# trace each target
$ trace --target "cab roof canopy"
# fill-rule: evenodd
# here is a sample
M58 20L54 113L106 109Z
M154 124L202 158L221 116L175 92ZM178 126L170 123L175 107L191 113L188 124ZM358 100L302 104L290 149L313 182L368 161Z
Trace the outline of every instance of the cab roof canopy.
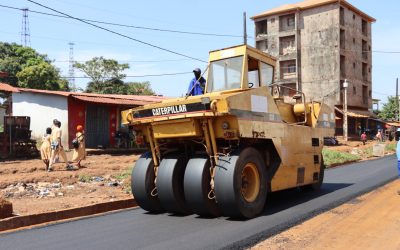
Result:
M239 45L235 46L222 49L211 51L210 50L209 57L209 61L215 61L228 58L246 55L248 55L255 58L265 62L271 65L275 65L276 58L257 49L248 45Z

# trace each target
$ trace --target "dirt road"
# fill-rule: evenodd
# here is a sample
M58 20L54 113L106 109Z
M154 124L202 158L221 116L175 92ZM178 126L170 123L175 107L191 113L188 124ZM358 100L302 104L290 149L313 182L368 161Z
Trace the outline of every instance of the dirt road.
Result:
M251 248L252 249L349 249L400 249L400 179L397 180L369 193L350 201L345 204L313 218L301 224L268 239Z

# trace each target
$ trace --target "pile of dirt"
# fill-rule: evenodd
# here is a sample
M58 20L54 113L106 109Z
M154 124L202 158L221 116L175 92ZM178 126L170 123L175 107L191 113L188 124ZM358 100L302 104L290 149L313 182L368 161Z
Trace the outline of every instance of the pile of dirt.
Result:
M0 219L7 218L7 217L11 217L13 213L13 210L12 203L11 203L3 198L4 197L0 197Z

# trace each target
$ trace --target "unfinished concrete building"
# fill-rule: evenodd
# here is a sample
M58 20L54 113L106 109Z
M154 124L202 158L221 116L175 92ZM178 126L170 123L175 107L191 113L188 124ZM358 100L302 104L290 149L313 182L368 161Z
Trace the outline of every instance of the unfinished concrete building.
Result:
M371 23L376 20L362 12L344 0L309 0L299 3L286 5L273 9L252 17L255 23L256 47L275 56L279 59L276 75L276 82L303 91L310 99L319 100L325 96L333 97L333 105L342 106L341 85L345 78L349 81L348 95L350 96L348 106L366 110L372 106L371 86Z
M319 101L323 100L341 112L343 105L343 83L346 78L348 82L348 101L349 115L354 114L361 118L368 118L371 113L368 109L372 109L372 92L371 69L372 65L371 42L371 23L376 20L344 0L309 0L297 3L284 5L264 12L252 17L255 23L256 47L278 58L278 65L275 76L275 82L304 92L309 100ZM357 122L357 118L349 122L349 133L356 133L357 128L367 126L367 121ZM280 92L288 99L296 92L288 89ZM341 126L339 121L337 126Z

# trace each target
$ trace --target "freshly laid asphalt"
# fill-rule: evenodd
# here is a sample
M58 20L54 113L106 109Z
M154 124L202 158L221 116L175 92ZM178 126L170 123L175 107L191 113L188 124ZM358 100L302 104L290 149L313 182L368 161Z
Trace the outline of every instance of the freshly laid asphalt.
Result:
M212 219L199 217L194 215L186 216L176 216L168 214L147 214L143 209L133 209L101 216L94 217L11 233L0 234L0 249L55 249L59 250L68 249L186 249L241 249L250 246L259 241L320 213L355 198L360 195L397 178L397 158L393 155L371 161L367 161L335 168L325 171L325 180L320 192L303 192L299 190L292 190L274 193L268 197L266 208L261 216L251 220L233 220L225 217Z

